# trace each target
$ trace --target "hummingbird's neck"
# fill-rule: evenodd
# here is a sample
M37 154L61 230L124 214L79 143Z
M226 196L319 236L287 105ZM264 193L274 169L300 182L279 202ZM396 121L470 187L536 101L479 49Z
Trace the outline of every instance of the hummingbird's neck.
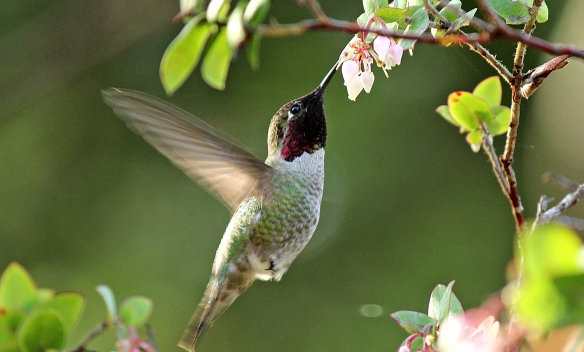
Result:
M322 148L310 153L304 153L298 157L291 161L284 160L280 155L276 154L269 155L265 162L268 165L278 170L294 171L299 172L317 177L319 175L324 173L324 160L325 150Z

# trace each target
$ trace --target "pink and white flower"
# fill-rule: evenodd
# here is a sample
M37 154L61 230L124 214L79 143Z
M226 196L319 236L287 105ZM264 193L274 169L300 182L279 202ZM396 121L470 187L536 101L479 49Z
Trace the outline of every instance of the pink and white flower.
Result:
M366 34L360 33L353 38L342 52L339 62L342 68L342 73L347 90L349 99L354 101L361 91L370 92L375 79L371 66L374 60L378 66L382 68L387 77L387 70L400 64L404 49L391 38L383 36L377 36L371 45L366 42Z
M454 316L450 317L440 326L438 338L438 350L441 352L502 352L504 348L502 341L498 333L499 327L499 322L495 320L492 315L483 320L478 327L471 326L469 321L463 316Z

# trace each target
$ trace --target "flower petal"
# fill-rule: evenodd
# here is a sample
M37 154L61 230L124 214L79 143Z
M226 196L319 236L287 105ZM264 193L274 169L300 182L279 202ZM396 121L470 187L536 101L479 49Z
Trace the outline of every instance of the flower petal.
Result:
M356 98L360 93L363 89L363 83L359 76L354 78L356 79L351 80L347 85L348 98L351 100L355 101Z
M375 78L373 72L370 71L366 71L361 74L361 79L363 87L366 93L370 93Z
M395 64L391 66L400 65L401 61L403 53L403 49L399 44L395 44L391 46L390 46L388 51L388 55L391 56L394 63Z
M373 47L376 53L377 53L379 57L384 58L386 55L391 44L391 40L387 37L383 36L377 36L374 41L373 43Z
M347 60L349 61L345 61L342 65L342 73L344 80L344 85L348 86L348 85L358 74L360 70L360 65L356 62L352 60Z

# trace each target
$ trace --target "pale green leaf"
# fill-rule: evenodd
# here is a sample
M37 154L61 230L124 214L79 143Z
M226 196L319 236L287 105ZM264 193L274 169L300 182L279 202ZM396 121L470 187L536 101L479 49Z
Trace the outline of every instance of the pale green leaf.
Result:
M448 5L443 8L439 11L449 22L453 22L457 20L459 17L460 12L461 14L462 9L460 0L453 0L448 3Z
M29 312L38 301L38 295L36 286L30 274L19 264L13 261L6 269L0 278L0 306L8 310L14 310L24 312Z
M493 76L484 80L477 85L473 91L474 95L484 100L491 107L495 106L499 106L501 104L502 90L501 84L500 80L498 76Z
M458 127L461 127L460 123L451 115L450 110L447 105L442 105L437 108L436 111L439 114L447 121L452 124Z
M476 153L476 152L480 151L481 144L483 137L484 133L481 129L477 129L467 134L466 138L467 144L468 142L470 146L472 151Z
M511 117L511 111L508 107L504 106L495 106L491 108L495 117L491 122L486 123L488 130L491 135L496 136L505 133L508 129Z
M391 7L384 7L386 8L381 8L375 11L374 15L382 20L387 23L397 22L401 27L405 27L405 21L406 9L395 8Z
M160 68L160 78L166 93L170 95L180 88L192 72L198 63L208 38L216 31L217 25L202 22L204 13L191 19L185 26L174 40L170 44L166 50L161 61Z
M132 326L138 328L146 324L152 313L153 305L152 300L146 297L140 296L133 296L123 301L120 306L119 312L119 316L123 324L127 326Z
M391 317L396 320L399 325L407 332L410 334L413 334L418 332L422 332L427 325L432 325L436 323L436 320L429 316L425 314L413 311L397 311L399 312L392 313Z
M388 5L388 0L363 0L363 6L364 10L367 15L368 16L374 13L378 8L387 7Z
M39 310L54 309L57 311L62 320L64 328L67 333L72 330L73 327L80 317L84 306L85 300L83 296L76 292L59 292L51 299L38 308Z
M422 7L417 10L413 15L410 20L410 24L404 32L405 34L418 35L422 33L427 29L430 24L427 11ZM404 50L413 49L415 44L416 40L408 39L399 39L398 43Z
M533 4L533 0L487 0L495 12L505 19L507 24L524 24L529 20L530 16L529 11ZM546 3L544 1L536 19L539 22L543 22L547 21L549 13Z
M117 318L116 300L113 291L106 285L100 285L96 287L96 289L103 299L106 305L110 322L111 321L115 321Z
M231 60L233 55L233 51L228 43L226 29L222 28L212 44L203 60L201 69L202 71L202 77L207 84L216 89L223 90L225 87L225 83Z
M253 70L257 70L259 67L260 61L259 57L260 53L261 35L256 32L253 36L251 40L247 45L246 50L248 61L250 65Z
M66 338L65 328L61 317L55 309L48 309L32 313L24 322L18 333L18 338L21 348L26 352L40 352L49 349L61 349L65 346Z
M478 130L480 121L488 123L494 119L494 116L488 104L482 99L468 92L460 91L449 94L448 104L452 117L458 121L460 125L469 131Z

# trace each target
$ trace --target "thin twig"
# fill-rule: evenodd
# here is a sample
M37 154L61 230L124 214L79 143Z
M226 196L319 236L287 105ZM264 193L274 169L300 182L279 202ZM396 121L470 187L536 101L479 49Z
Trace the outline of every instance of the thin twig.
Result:
M547 183L553 183L569 191L573 192L577 190L580 185L576 182L562 175L555 173L551 172L547 172L542 175L543 181Z
M438 19L446 25L447 23L449 27L449 21L433 6L431 4L429 1L430 0L424 0L424 6L428 12L430 12L434 17Z
M504 24L502 28L483 28L485 32L467 35L453 34L440 38L435 38L429 34L422 34L416 35L396 31L392 31L382 28L374 28L364 29L354 22L350 22L332 19L327 22L321 22L317 20L306 20L291 24L279 24L275 23L245 28L250 33L257 33L263 37L273 37L296 36L302 35L313 30L327 30L340 31L351 33L367 32L397 38L412 39L422 43L441 44L462 44L473 43L484 44L492 41L496 39L503 39L509 41L521 42L542 52L558 55L567 55L584 59L584 49L572 45L568 45L560 43L552 43L540 38L529 36L524 33Z
M146 324L145 327L146 329L149 342L149 345L155 350L153 351L158 351L158 350L155 337L154 332L152 328L149 324Z
M554 199L545 195L542 195L539 200L537 204L537 207L536 216L531 228L531 232L532 234L535 230L540 221L540 218L544 212L548 209L548 206L553 200Z
M493 137L489 132L485 123L479 120L481 128L483 132L482 144L483 148L487 155L491 164L494 173L501 187L504 194L507 195L509 192L509 186L506 179L501 167L500 163L493 145Z
M322 9L319 2L316 0L307 0L306 2L309 8L319 22L325 23L329 21L329 19Z
M539 218L539 223L542 224L548 223L558 216L562 214L569 208L575 205L580 199L584 197L584 184L580 184L574 192L568 194L555 206L545 211Z
M509 187L508 197L511 203L515 219L518 234L521 236L525 222L523 214L523 209L517 188L517 180L512 166L514 159L514 154L520 118L520 109L522 97L521 90L523 83L523 71L525 54L527 46L524 41L518 41L514 58L511 85L512 90L511 115L504 152L500 159ZM530 10L530 17L524 27L522 33L526 36L531 38L531 34L535 27L535 20L541 6L542 0L536 0L533 6ZM483 0L476 0L477 4L485 13L490 22L494 24L499 31L502 28L508 28Z
M510 86L512 82L512 76L508 69L493 55L485 48L481 44L473 42L466 43L472 50L476 52L484 58L499 74Z
M91 351L84 347L88 344L101 334L111 326L109 321L105 321L101 323L95 328L89 334L84 337L76 347L69 351L70 352L84 352Z
M554 220L567 226L575 230L582 231L584 231L584 219L570 216L563 214L557 216Z
M508 69L493 55L485 48L480 44L476 42L467 42L466 44L474 51L483 57L499 74L510 86L511 84L512 76ZM430 12L434 17L439 19L446 27L450 27L450 22L433 6L429 2L429 0L424 0L424 5L428 12ZM460 35L469 37L467 36L469 35L462 31L459 31ZM482 29L484 29L486 24L485 22L481 21ZM461 11L460 16L464 16L464 12Z

